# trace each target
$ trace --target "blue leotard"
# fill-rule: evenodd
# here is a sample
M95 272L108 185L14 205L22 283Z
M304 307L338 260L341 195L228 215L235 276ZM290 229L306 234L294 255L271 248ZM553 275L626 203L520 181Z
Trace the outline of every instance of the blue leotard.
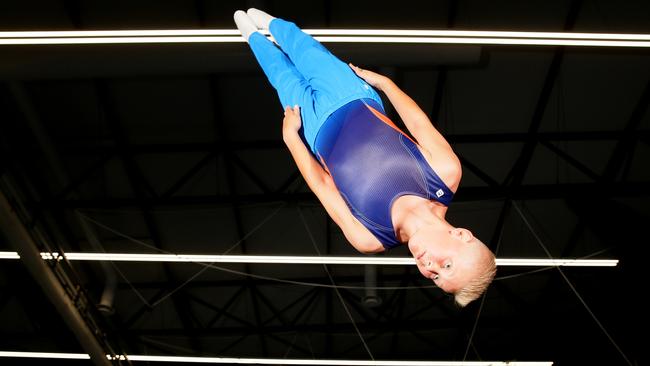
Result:
M357 99L343 106L330 115L318 132L315 143L316 156L331 175L338 189L354 216L388 249L399 245L391 219L391 208L394 201L402 195L414 195L449 205L454 194L444 183L427 162L413 141L401 131L385 116L382 106L373 99Z

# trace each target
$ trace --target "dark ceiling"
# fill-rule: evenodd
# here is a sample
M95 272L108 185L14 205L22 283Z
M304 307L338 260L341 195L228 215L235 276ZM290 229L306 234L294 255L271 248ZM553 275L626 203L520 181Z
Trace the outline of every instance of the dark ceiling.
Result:
M463 160L463 180L447 218L453 225L469 228L502 257L548 257L575 258L619 258L616 268L553 268L501 267L485 298L461 309L410 267L233 264L214 268L193 264L61 262L48 268L75 298L90 328L101 330L97 341L112 352L135 354L326 359L552 361L557 365L647 365L644 334L648 308L642 300L648 277L645 266L650 205L650 55L647 49L496 46L326 45L342 58L389 75L421 105ZM184 45L0 46L0 186L40 250L157 253L307 255L357 255L302 181L281 139L282 108L245 43ZM650 33L650 3L646 1L321 1L0 1L1 30L65 30L233 28L232 12L254 6L308 28L444 29ZM21 260L0 260L0 351L87 352ZM102 314L96 307L110 278L116 279L112 315ZM368 301L367 272L375 271L380 305ZM0 250L16 251L7 232L0 236ZM384 255L407 256L406 247ZM19 359L0 359L0 364L21 363ZM64 361L81 365L91 361Z

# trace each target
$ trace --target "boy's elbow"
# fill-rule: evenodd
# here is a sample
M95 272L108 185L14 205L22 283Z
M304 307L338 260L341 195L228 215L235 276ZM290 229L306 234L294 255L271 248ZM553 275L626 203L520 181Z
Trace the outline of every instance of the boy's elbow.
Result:
M362 246L356 246L354 247L358 250L357 251L363 254L373 254L378 253L383 251L384 250L379 250L376 246L364 245Z
M368 238L362 237L359 235L355 235L357 236L348 237L348 239L355 249L359 252L363 254L372 254L382 252L386 249L376 240L369 240Z

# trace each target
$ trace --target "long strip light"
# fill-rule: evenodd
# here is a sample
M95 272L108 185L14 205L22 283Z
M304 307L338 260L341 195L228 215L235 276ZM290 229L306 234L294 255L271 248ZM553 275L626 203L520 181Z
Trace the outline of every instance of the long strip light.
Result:
M73 261L113 261L136 262L183 262L206 263L247 263L280 264L324 264L357 265L371 264L376 265L415 265L415 260L411 257L389 257L355 256L346 257L342 256L276 256L254 255L202 255L180 254L152 254L130 253L79 253L71 252L65 254L65 259ZM554 266L588 266L592 267L609 266L614 266L618 265L618 260L578 259L508 258L496 258L497 266L539 266L543 267ZM60 260L64 258L57 253L50 253L44 252L40 254L44 260ZM19 255L15 252L0 252L0 259L20 259Z
M21 358L36 358L59 359L90 359L90 356L88 354L68 353L59 353L37 352L27 352L5 351L0 351L0 357Z
M324 43L383 43L406 44L457 44L480 45L506 45L551 46L609 47L627 47L650 48L650 41L620 41L616 40L610 41L590 40L554 39L520 39L498 38L462 38L440 37L354 37L316 36L317 40ZM104 37L102 38L34 38L0 39L0 45L44 45L99 44L152 44L175 43L232 43L243 42L242 37Z
M305 31L322 42L357 43L413 43L436 44L517 45L569 46L610 47L650 47L650 34L578 33L538 32L480 31L422 30L306 29ZM231 43L244 41L237 30L196 30L188 29L186 30L132 30L110 31L44 31L0 32L0 45L77 44L117 44L140 43L213 43L218 42Z
M501 361L497 362L491 361L388 361L354 360L310 359L277 359L243 358L199 357L169 356L139 355L118 356L114 357L107 355L108 360L124 360L150 362L172 362L195 363L228 364L252 364L275 365L338 365L361 366L387 366L391 365L406 366L551 366L554 362L544 362L534 361L530 362L522 361ZM77 359L90 359L89 354L53 353L0 351L0 357L23 358Z
M568 39L590 39L650 41L650 34L585 33L557 32L523 32L501 31L474 31L452 30L419 30L345 29L304 29L303 31L311 35L362 36L403 36L426 37L476 37L499 38L545 38ZM0 38L60 38L71 37L75 38L86 37L136 37L159 36L195 36L199 37L220 36L235 36L240 37L240 31L233 29L216 29L212 30L196 29L184 29L180 30L121 30L75 31L14 31L0 32ZM269 31L260 31L268 36Z

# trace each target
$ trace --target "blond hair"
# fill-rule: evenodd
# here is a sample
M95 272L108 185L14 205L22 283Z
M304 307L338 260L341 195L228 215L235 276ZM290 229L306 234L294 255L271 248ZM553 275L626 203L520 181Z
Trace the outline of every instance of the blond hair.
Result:
M482 256L483 257L478 264L480 270L479 275L474 278L465 286L453 294L455 302L459 307L463 307L480 297L485 291L496 275L496 262L494 254L490 250L485 247L487 254Z

